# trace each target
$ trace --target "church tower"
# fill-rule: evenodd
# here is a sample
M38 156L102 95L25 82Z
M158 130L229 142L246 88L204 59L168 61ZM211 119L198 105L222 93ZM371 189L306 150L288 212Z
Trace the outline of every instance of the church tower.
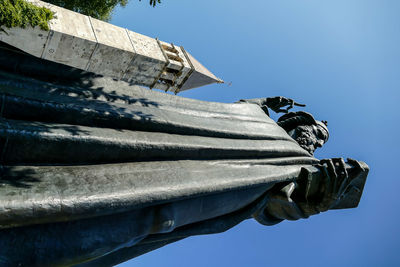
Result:
M0 41L8 44L27 53L37 57L101 75L107 76L135 84L177 93L181 91L195 88L214 83L224 82L214 75L181 46L165 42L86 16L60 7L36 0L28 0L33 4L50 9L54 13L54 17L49 24L50 31L45 31L37 27L15 28L5 29L6 33L0 31Z

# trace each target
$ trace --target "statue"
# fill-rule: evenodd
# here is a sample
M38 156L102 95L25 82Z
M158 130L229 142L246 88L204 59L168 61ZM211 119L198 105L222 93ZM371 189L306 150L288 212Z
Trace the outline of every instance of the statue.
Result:
M332 209L352 208L358 205L369 168L365 163L350 159L346 162L342 159L319 160L313 157L313 151L327 141L329 134L326 123L315 120L313 116L305 112L289 112L291 107L299 104L290 99L280 97L246 100L231 104L203 102L148 90L124 82L97 76L55 63L42 61L26 54L8 50L0 50L0 154L1 167L0 190L0 266L112 266L189 236L222 232L247 219L253 218L264 225L272 225L285 220L297 220ZM276 122L269 118L269 109L286 113Z

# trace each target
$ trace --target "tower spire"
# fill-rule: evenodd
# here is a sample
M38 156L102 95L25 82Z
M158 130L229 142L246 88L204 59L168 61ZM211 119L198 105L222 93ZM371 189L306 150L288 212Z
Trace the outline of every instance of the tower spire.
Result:
M28 0L33 4L50 9L55 15L49 24L50 31L44 31L37 27L15 28L5 29L6 33L0 32L0 40L31 55L55 62L98 74L126 81L131 83L176 93L210 84L223 82L214 75L182 47L143 35L81 14L50 4L37 0Z

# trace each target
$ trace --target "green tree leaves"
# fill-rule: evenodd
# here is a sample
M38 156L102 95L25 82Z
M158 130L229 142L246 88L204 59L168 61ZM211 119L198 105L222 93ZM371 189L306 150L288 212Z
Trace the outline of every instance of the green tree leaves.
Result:
M53 18L53 13L48 9L36 6L23 0L0 0L0 31L6 32L1 26L9 28L14 27L20 27L25 28L28 24L33 27L38 26L44 30L49 30L48 22ZM88 1L84 0L43 0L46 2L77 12L99 19L106 21L110 20L113 10L117 5L124 7L128 2L128 0L92 0ZM162 2L160 0L150 0L150 5L154 7Z
M38 26L44 30L49 30L48 22L53 18L53 13L48 9L42 7L38 7L34 5L23 0L0 0L0 31L6 32L1 26L9 28L16 27L20 27L24 28L29 25L33 27Z
M161 0L150 0L150 6L151 4L154 8L155 7L157 3L161 4Z
M68 9L99 19L106 21L110 20L112 13L113 9L118 5L123 7L127 4L128 0L89 0L91 1L83 0L43 0L46 2ZM150 0L150 5L155 7L157 3L161 3L161 0Z
M92 0L88 1L84 0L43 0L46 2L68 9L77 12L99 19L106 21L110 19L112 11L117 5L124 6L127 4L127 0Z

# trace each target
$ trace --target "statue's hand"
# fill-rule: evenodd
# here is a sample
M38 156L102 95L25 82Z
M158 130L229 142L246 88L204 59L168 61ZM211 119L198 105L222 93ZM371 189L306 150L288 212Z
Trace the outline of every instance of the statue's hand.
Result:
M345 163L342 158L334 158L332 159L324 159L320 161L320 165L315 166L319 168L322 174L320 179L310 178L306 179L308 183L307 186L302 186L303 189L299 191L301 193L299 198L294 199L306 216L317 214L328 210L335 205L343 194L348 184L349 177L347 172ZM306 182L304 179L303 183Z
M307 105L297 103L292 99L284 97L278 96L277 97L267 98L266 97L265 105L272 110L277 113L288 113L290 109L291 109L295 106L305 107Z
M320 187L320 191L322 198L320 202L316 207L318 211L322 212L328 210L340 197L343 193L346 187L348 179L348 173L347 173L344 160L341 158L335 158L333 159L325 159L320 161L321 164L320 169L324 174L322 183Z
M369 169L367 165L352 159L347 160L347 166L342 158L331 159L321 160L319 165L313 165L319 169L319 171L303 168L298 180L287 183L278 183L271 189L268 195L268 202L264 208L254 214L253 217L262 224L270 225L275 224L285 219L290 220L294 220L302 218L307 218L312 215L332 209L355 208L358 204Z
M321 170L325 173L322 184L321 189L322 198L320 203L317 207L318 210L322 212L335 207L345 195L345 191L346 192L353 178L358 176L358 173L363 173L367 171L364 168L358 161L351 159L347 159L348 163L353 166L354 170L357 174L352 174L352 179L349 175L347 171L345 161L341 158L334 158L332 159L326 159L320 161L322 165L320 166Z
M291 109L295 106L305 107L307 105L297 103L292 99L284 97L278 96L276 97L261 98L251 99L242 99L237 102L240 103L250 103L259 105L267 115L269 115L268 108L272 110L277 113L288 113L290 109Z

